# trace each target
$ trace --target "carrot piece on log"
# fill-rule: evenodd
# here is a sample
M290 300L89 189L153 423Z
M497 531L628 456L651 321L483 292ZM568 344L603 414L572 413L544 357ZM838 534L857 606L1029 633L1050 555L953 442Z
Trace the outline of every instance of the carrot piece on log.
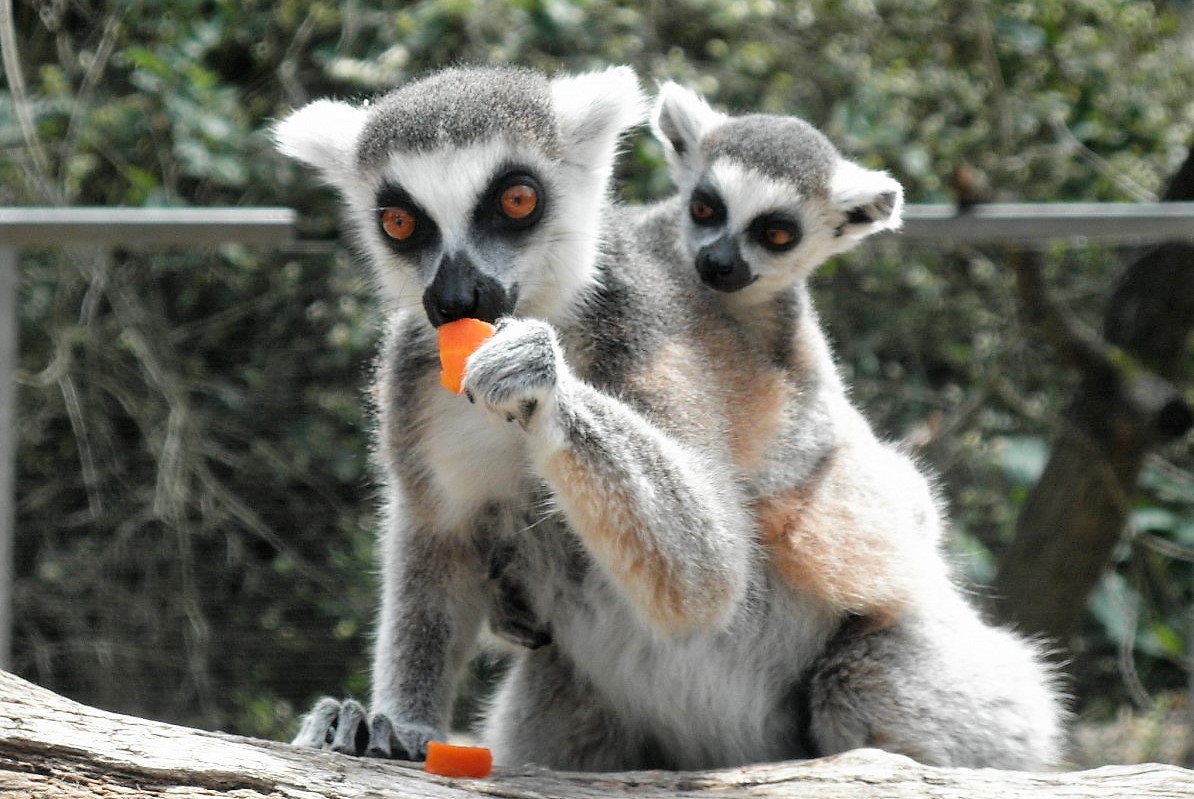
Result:
M479 778L489 776L492 770L492 753L488 748L480 747L460 746L434 741L429 741L425 765L426 772L447 777L460 777Z

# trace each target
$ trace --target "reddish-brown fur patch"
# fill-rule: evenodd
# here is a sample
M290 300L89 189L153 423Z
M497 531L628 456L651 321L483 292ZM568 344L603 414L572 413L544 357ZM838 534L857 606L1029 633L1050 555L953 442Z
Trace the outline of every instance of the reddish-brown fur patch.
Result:
M702 356L708 358L710 362L700 364L698 377L723 410L731 457L735 465L746 473L762 468L784 420L784 412L790 401L792 391L782 371L767 362L758 353L744 348L738 338L726 330L702 328Z
M636 597L639 608L661 631L678 633L716 622L725 604L725 592L708 592L698 595L671 573L668 563L644 532L650 529L637 513L629 492L615 476L608 480L601 480L600 470L582 460L575 452L564 450L550 458L549 467L558 488L557 497L579 533L597 557Z
M772 370L751 371L744 374L735 374L736 370L727 370L727 376L734 378L729 399L735 412L730 415L730 429L731 455L739 468L748 473L762 468L784 421L784 411L790 399L791 390L779 372Z
M759 500L755 514L775 569L789 585L829 604L835 610L868 616L878 628L894 621L911 600L907 558L890 533L891 525L900 523L883 517L888 504L870 495L869 487L851 481L851 458L840 450L833 452L809 482L778 495Z

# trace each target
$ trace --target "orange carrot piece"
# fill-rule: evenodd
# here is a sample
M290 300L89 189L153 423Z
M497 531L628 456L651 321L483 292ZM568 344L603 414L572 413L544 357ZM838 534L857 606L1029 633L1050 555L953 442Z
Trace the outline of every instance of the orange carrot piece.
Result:
M461 392L467 358L485 341L494 335L495 327L491 324L474 318L463 318L442 325L438 328L439 350L441 365L441 385L457 394Z
M492 752L487 748L481 747L459 746L430 740L425 761L425 772L447 777L460 777L479 778L489 776L492 770Z

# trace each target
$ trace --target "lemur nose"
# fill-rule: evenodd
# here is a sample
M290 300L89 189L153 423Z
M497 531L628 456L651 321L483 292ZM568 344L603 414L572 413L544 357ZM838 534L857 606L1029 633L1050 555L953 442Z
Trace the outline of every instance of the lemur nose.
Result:
M500 316L512 312L516 296L514 292L503 287L497 280L481 271L467 255L448 254L442 258L432 281L423 293L423 305L429 321L436 327L461 318L475 318L492 323Z
M445 296L439 296L434 299L435 311L445 322L467 317L472 317L477 306L477 294L475 288L467 295L463 293Z
M725 236L701 248L696 256L696 268L703 282L718 291L729 292L737 291L753 282L755 278L746 261L742 258L736 241L731 236Z

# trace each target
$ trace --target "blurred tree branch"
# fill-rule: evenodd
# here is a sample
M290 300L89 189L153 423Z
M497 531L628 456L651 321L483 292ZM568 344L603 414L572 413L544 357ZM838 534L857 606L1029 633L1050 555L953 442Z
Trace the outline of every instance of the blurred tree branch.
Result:
M1076 629L1091 592L1103 573L1125 528L1138 477L1148 453L1186 434L1194 422L1194 415L1179 386L1188 378L1191 333L1194 329L1194 245L1170 242L1147 251L1130 264L1106 304L1102 336L1085 329L1051 294L1043 274L1043 256L1038 252L1012 251L1008 258L1017 278L1022 313L1041 333L1062 360L1081 374L1081 382L1065 416L1065 423L1043 473L1018 517L1014 540L1002 559L994 586L997 613L1023 630L1065 644ZM1194 200L1194 146L1164 193L1165 201Z
M32 163L32 182L38 187L44 202L57 204L62 202L54 184L48 158L37 131L31 111L18 50L16 31L11 0L0 0L0 51L2 55L4 70L15 113Z

